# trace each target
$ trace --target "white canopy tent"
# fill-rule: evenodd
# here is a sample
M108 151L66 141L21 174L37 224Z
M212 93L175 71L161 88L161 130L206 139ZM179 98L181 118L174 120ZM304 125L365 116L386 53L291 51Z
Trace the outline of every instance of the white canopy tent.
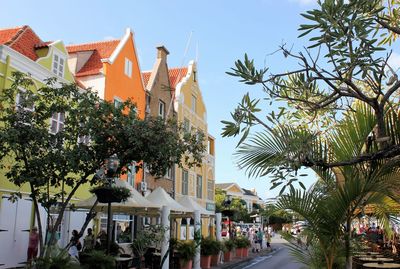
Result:
M131 213L154 214L158 214L161 207L149 201L145 198L135 189L131 186L125 181L121 180L116 180L115 184L120 187L124 187L130 190L131 196L125 202L117 203L112 203L111 205L113 213ZM75 207L78 208L91 209L97 199L97 198L94 194L93 196L85 200L79 202L75 204ZM108 204L106 203L98 203L94 209L98 212L102 212L106 213Z
M193 211L198 210L202 216L208 216L215 215L215 213L207 210L195 201L195 200L188 196L181 196L181 197L177 199L180 204L192 210Z
M152 203L160 208L163 206L168 206L171 211L172 215L180 214L184 215L182 214L192 213L193 209L188 208L182 205L173 199L163 188L159 187L147 196L146 195L146 199Z

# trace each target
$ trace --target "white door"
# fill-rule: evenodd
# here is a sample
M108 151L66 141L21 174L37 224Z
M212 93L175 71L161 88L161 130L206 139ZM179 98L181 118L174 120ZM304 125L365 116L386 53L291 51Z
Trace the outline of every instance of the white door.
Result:
M29 232L32 208L32 201L28 198L23 198L14 203L10 202L7 196L2 196L0 203L0 240L1 244L0 249L0 268L18 267L23 266L27 259L27 252L29 237Z

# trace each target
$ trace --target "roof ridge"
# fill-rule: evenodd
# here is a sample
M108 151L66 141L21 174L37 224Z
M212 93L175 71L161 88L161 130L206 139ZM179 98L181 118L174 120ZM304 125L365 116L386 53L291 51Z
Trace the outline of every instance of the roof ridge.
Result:
M71 44L65 46L67 47L79 46L88 45L93 45L103 43L113 42L117 41L121 41L121 39L111 39L113 40L108 40L96 41L84 43L76 44Z
M172 67L168 68L168 70L177 69L182 69L189 68L185 66L183 67Z
M8 30L12 30L26 27L27 26L29 25L21 25L19 26L12 27L6 28L0 28L0 31Z
M8 41L4 43L6 45L11 47L22 35L28 28L31 28L27 25L25 25L21 27L11 28L12 29L16 29L20 28L16 34ZM33 33L33 30L32 31Z

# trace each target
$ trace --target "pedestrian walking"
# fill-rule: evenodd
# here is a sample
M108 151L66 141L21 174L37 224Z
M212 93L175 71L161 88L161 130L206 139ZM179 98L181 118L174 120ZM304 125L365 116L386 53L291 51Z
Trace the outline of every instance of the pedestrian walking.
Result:
M263 239L264 235L262 230L260 227L259 230L257 234L258 242L258 243L260 246L260 250L264 249L263 248Z
M271 236L267 231L266 235L265 233L266 241L267 248L271 248Z

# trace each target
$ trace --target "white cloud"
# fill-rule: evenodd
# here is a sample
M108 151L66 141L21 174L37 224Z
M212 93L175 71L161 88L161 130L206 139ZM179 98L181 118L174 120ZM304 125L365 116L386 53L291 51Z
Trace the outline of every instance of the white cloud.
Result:
M400 66L400 54L395 52L394 51L391 55L391 56L388 61L388 64L395 72L399 70Z

